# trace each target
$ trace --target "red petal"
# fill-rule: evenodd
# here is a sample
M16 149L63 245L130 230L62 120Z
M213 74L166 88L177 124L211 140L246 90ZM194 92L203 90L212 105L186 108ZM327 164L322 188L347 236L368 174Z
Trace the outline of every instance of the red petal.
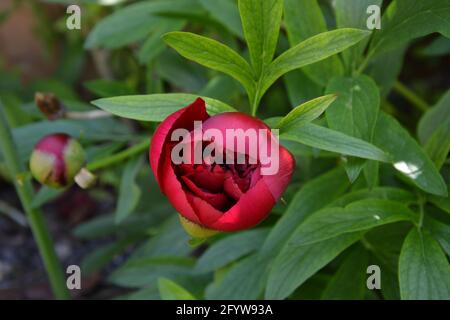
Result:
M289 183L295 168L295 160L291 153L286 149L280 145L279 148L279 169L277 174L271 175L261 175L262 179L265 183L270 191L275 201L278 201L281 196L287 187Z
M157 128L151 140L151 145L149 154L150 162L153 171L157 181L159 183L161 173L160 172L160 159L163 154L163 150L166 143L170 138L172 131L179 128L184 128L190 131L193 129L194 121L199 120L203 121L209 118L209 116L206 112L205 103L201 98L197 98L193 103L188 106L177 111L166 118Z
M184 176L180 177L183 181L188 187L190 191L191 191L197 196L206 201L210 204L215 208L219 210L223 209L224 208L229 207L229 202L226 196L222 193L211 193L203 190L198 187L188 178Z
M170 155L166 154L162 162L161 168L162 168L160 177L161 181L160 186L162 191L168 198L171 203L180 215L191 221L197 223L201 223L197 215L188 200L186 194L176 176L171 165L170 159Z

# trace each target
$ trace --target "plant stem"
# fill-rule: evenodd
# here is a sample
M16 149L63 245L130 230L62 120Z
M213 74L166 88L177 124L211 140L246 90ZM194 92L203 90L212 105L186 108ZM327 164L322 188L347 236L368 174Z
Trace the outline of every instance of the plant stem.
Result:
M125 150L111 156L100 159L92 162L88 164L86 168L91 171L97 170L106 167L120 162L123 160L133 156L142 152L149 148L149 139L145 139L137 144Z
M3 155L9 172L25 212L36 242L41 256L43 260L54 295L58 299L69 299L70 295L66 285L65 278L62 267L55 252L52 240L45 222L41 211L36 208L32 208L31 204L33 197L33 188L30 180L24 177L25 168L23 164L19 159L13 140L10 128L3 111L0 106L0 149Z
M429 108L428 104L420 97L408 88L405 85L398 81L396 81L394 85L394 90L400 94L407 100L415 107L419 110L422 111L427 111Z

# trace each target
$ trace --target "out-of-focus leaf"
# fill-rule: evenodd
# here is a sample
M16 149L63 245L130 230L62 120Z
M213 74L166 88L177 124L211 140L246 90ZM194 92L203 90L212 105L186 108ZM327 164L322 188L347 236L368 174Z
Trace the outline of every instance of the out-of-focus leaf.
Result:
M181 30L186 24L185 20L169 19L165 19L154 29L152 33L145 41L141 47L138 53L138 59L141 64L147 64L160 55L165 49L165 45L161 38L164 33Z
M379 115L374 136L374 144L386 152L390 154L393 159L393 165L398 171L408 178L416 185L423 190L429 193L442 196L447 196L447 188L442 177L437 170L433 163L418 144L400 124L395 119L388 115L381 112Z
M99 248L97 248L83 259L81 266L82 272L89 274L100 270L112 260L116 255L120 253L129 245L135 241L133 237L131 238L125 238Z
M199 0L200 4L218 21L222 24L230 31L235 35L242 39L244 38L238 7L234 0L213 1L207 0Z
M336 16L336 22L337 28L358 28L363 29L367 28L367 21L368 17L367 10L368 6L375 5L381 7L382 0L335 0L333 4ZM367 38L356 45L342 52L343 60L348 71L355 70L360 63L364 49L368 42Z
M293 107L310 100L323 94L323 91L321 87L310 79L302 70L296 70L286 73L283 78L291 105Z
M293 235L290 239L290 243L301 245L306 245L322 241L344 234L367 230L382 225L401 221L414 219L414 213L401 203L389 200L375 199L365 199L350 204L344 208L326 208L314 213L298 227Z
M376 199L381 199L390 200L402 203L408 205L417 200L415 196L411 193L403 189L392 187L383 187L385 186L368 189L363 189L347 193L341 197L332 202L329 206L338 207L344 207L348 205L353 202L357 201L371 198Z
M91 92L95 94L100 97L120 96L123 95L131 95L136 93L129 85L123 82L115 80L97 79L99 80L92 80L84 82L84 86Z
M145 121L153 121L158 122L162 121L168 116L174 112L194 102L198 96L192 94L172 93L167 94L159 94L145 95L125 96L99 99L91 102L98 107L121 117ZM224 112L235 111L235 109L220 101L206 97L202 97L205 101L207 110L212 114Z
M331 239L304 246L298 246L288 242L277 257L271 268L265 294L265 299L283 299L287 297L298 287L348 247L359 239L363 234L359 232L346 234Z
M447 24L450 19L450 2L447 0L435 0L431 1L413 0L393 0L383 15L381 23L381 31L375 34L371 48L375 52L384 52L401 45L408 41L434 32L438 32L450 38L450 29Z
M286 51L274 60L268 67L264 74L264 77L258 93L260 98L266 91L279 77L288 72L305 66L322 60L340 52L364 39L370 33L366 31L346 28L336 30L322 33L307 39Z
M177 277L189 276L192 275L192 267L194 263L193 259L185 257L166 257L155 257L136 259L129 261L117 269L110 275L109 279L112 283L126 287L142 287L155 284L158 278L165 277L173 279L177 279Z
M372 58L367 68L366 73L372 77L376 82L379 88L381 97L386 97L391 90L401 72L403 65L404 58L407 47L408 46L404 45L400 47L388 52L379 54ZM384 67L389 64L389 69Z
M98 141L104 140L109 141L113 140L118 141L129 141L131 137L129 128L123 124L111 118L98 118L100 119L80 120L68 120L42 121L29 124L13 129L13 136L16 143L19 147L19 156L24 161L28 161L30 155L36 143L45 136L52 133L66 133L77 139L84 139Z
M361 246L356 246L355 248L351 248L351 252L346 257L337 271L329 282L322 295L321 298L327 300L363 300L368 290L366 286L366 279L367 277L366 270L369 263L369 256L367 251Z
M174 86L190 92L198 92L208 82L203 68L196 64L187 61L173 51L169 51L159 58L156 65L157 74L163 79L170 82Z
M294 125L297 127L302 125L302 124L311 122L320 116L330 105L338 96L331 94L311 100L300 105L295 108L282 118L276 127L282 130L287 130L290 126Z
M302 41L321 33L328 31L324 17L316 0L307 1L285 0L285 6L284 10L285 22L288 36L291 46L295 46ZM331 57L306 67L302 69L307 75L317 83L323 86L325 86L331 77L342 75L344 70L340 59L336 56L331 56Z
M31 207L33 208L37 208L54 199L63 194L67 189L68 188L59 188L59 189L48 187L43 185L34 197L31 203Z
M327 93L335 93L338 97L331 107L327 109L326 114L327 122L330 128L344 133L351 136L370 142L372 141L374 129L376 124L379 108L380 98L378 89L374 81L370 78L364 75L353 77L340 77L331 79L326 90ZM355 181L365 164L363 160L350 158L345 166L351 182Z
M253 72L246 60L233 50L225 45L220 43L215 40L187 32L171 32L163 35L163 40L180 54L184 57L212 69L220 71L236 79L246 88L249 96L253 96L254 86L254 81Z
M118 225L133 212L137 205L141 195L141 191L139 187L135 181L137 175L142 166L144 158L139 156L132 159L128 161L124 169L119 190L117 206L115 214L115 220Z
M425 113L420 120L418 125L417 132L419 140L423 146L433 134L441 125L445 124L450 125L447 121L450 117L450 90L448 90L441 98L437 104L432 108Z
M260 259L256 253L238 262L229 270L226 273L218 284L214 283L206 289L206 298L212 300L243 300L241 299L252 300L256 299L262 294L264 283L264 276L266 272L266 262Z
M279 138L294 141L316 148L357 157L385 162L389 162L390 159L387 154L377 147L363 140L349 136L340 132L311 123L307 123L299 127L294 127L281 134Z
M400 256L399 263L399 277L401 298L405 300L450 300L450 267L447 260L438 243L426 232L418 230L414 227L405 239Z
M214 77L201 89L199 93L201 96L205 96L213 98L230 104L233 100L238 98L240 93L242 89L236 81L228 76L224 75L219 75Z
M158 287L160 295L162 300L196 300L194 296L189 292L185 289L173 281L170 280L165 278L159 278L158 281Z
M450 255L450 226L446 224L432 218L428 216L425 216L424 221L424 226L439 243L444 250L449 257Z
M191 251L193 249L189 247L188 243L189 237L185 231L180 225L178 215L173 214L158 230L155 235L136 250L131 257L131 260L144 258L146 257L169 256L187 256Z
M249 51L252 64L255 74L258 78L272 61L276 48L283 9L283 0L267 0L263 1L257 0L239 0L238 3L244 33Z
M440 169L448 155L450 148L450 107L449 109L450 101L450 91L449 89L434 107L427 111L421 119L418 126L418 136L426 152L433 161L438 169Z
M268 229L255 229L231 235L213 244L199 259L196 266L196 271L201 272L205 272L212 271L224 266L233 261L254 251L260 247L268 233Z
M90 33L84 46L89 49L101 47L112 49L136 42L143 39L153 31L157 30L168 18L161 16L161 14L175 13L190 14L201 12L202 8L195 1L187 0L168 0L163 1L137 2L117 11L100 21Z
M443 36L440 36L430 43L427 47L422 50L421 49L421 54L427 56L435 57L436 56L444 56L449 54L450 52L450 39L447 38Z

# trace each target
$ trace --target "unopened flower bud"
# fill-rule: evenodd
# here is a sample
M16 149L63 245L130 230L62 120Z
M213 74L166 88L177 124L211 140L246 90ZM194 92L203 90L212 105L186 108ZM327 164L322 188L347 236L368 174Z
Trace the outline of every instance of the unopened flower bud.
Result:
M40 140L36 145L31 156L30 163L30 169L33 177L41 183L48 186L57 188L66 186L72 184L75 176L79 173L85 163L86 158L85 153L82 147L77 141L66 134L62 133L58 133L49 135Z

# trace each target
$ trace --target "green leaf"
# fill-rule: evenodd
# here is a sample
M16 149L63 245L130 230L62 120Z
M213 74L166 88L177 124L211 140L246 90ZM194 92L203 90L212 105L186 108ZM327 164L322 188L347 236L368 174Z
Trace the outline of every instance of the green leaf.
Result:
M115 221L118 225L133 212L137 205L141 195L141 191L135 180L139 171L142 166L144 158L139 156L131 159L127 163L125 167L122 175L118 198L117 206L115 214Z
M304 103L298 106L291 111L284 117L281 120L276 127L282 129L280 130L285 130L294 125L297 127L303 124L311 122L320 116L338 96L331 94L330 95L322 96Z
M166 19L156 26L150 36L147 38L139 50L137 55L140 63L143 64L147 64L157 57L159 57L166 47L164 43L161 38L163 34L170 32L175 31L181 30L186 25L186 21L182 20L170 19Z
M330 206L336 207L344 207L348 205L353 202L357 201L371 198L376 199L381 199L390 200L403 203L404 205L408 205L413 203L417 201L416 197L411 193L403 189L392 187L379 187L364 189L359 190L347 193L343 196L337 199L330 204Z
M335 258L340 253L356 241L360 239L363 233L357 232L358 233L345 234L335 238L305 246L292 245L289 241L277 257L271 268L267 284L265 295L265 299L284 299L289 296L292 292L309 278Z
M190 94L173 93L161 94L125 96L101 99L91 102L98 107L121 117L145 121L152 121L159 122L163 120L172 113L194 102L198 96ZM207 110L212 114L233 111L237 111L224 103L214 99L202 97L205 101Z
M424 218L424 226L439 243L448 256L450 256L450 226L446 224L432 218L427 215Z
M309 215L325 206L339 196L342 195L349 186L348 180L345 177L345 173L343 169L339 167L331 170L308 182L296 193L285 212L272 229L262 246L260 253L263 256L267 256L272 257L273 253L279 251L284 243L287 241L294 231Z
M450 18L450 2L447 0L435 0L431 1L413 0L394 0L388 7L382 18L380 32L375 34L373 41L372 48L373 52L384 52L401 45L415 38L423 36L435 32L439 32L448 38L450 35L450 29L448 26Z
M200 4L207 10L209 14L222 24L230 31L239 38L243 39L244 37L238 8L234 0L215 1L205 0L199 0Z
M167 19L163 14L172 14L179 13L190 14L201 13L202 9L198 4L194 3L190 0L168 0L163 1L141 2L130 5L113 13L105 18L95 25L94 29L89 34L85 43L85 48L91 49L101 47L112 49L118 48L138 41L143 39L154 30L158 30L161 25L165 24Z
M258 298L263 291L264 281L266 271L267 261L259 259L258 254L256 253L236 263L230 270L229 269L220 281L209 286L206 291L206 298L210 300L254 300Z
M401 203L389 200L373 199L367 199L352 203L344 208L326 208L316 212L297 228L289 242L298 245L306 245L332 238L343 234L366 230L382 225L405 220L412 220L414 216L413 212Z
M394 167L401 173L408 178L421 189L429 193L443 196L447 196L447 188L442 177L437 170L433 163L418 144L400 124L395 119L388 115L381 112L379 116L375 130L374 140L374 144L392 156Z
M238 4L244 32L248 47L253 68L257 76L261 75L266 66L270 64L274 55L278 39L279 31L283 9L283 0L267 0L263 1L257 0L239 0Z
M380 161L387 162L391 159L381 149L367 142L321 126L310 123L306 123L300 127L291 128L291 129L281 134L279 138L294 141L316 148L352 156Z
M440 98L439 102L425 113L420 120L418 126L417 131L419 140L423 146L433 134L441 125L446 124L446 122L450 117L450 107L449 109L450 101L450 90L447 90L445 94Z
M158 287L160 295L162 300L196 300L194 296L189 292L185 289L173 281L165 278L159 278L158 281Z
M116 242L97 248L92 252L85 257L83 259L81 266L82 271L87 274L90 274L94 272L98 271L108 264L116 255L120 253L136 240L133 236L132 238L128 238L122 239Z
M408 235L403 244L399 260L399 277L401 298L405 300L450 300L450 268L447 260L438 243L429 235L425 232L414 229Z
M448 90L435 106L426 112L421 119L418 126L418 136L426 152L435 164L437 169L441 168L446 159L450 149L450 114L449 110L450 98L450 90Z
M450 213L450 198L448 197L440 197L432 195L428 197L428 200L436 206L445 212Z
M308 101L323 94L323 89L319 85L314 82L301 70L295 70L290 72L283 76L283 78L286 88L291 106L295 107L300 104Z
M228 264L239 258L252 252L259 248L261 244L264 240L268 233L268 229L255 229L231 235L215 243L207 249L207 250L198 260L195 270L199 272L207 272L215 270Z
M318 3L316 0L305 1L291 0L285 0L284 16L289 42L291 46L295 46L302 41L308 38L324 32L328 31L325 20ZM343 74L344 70L340 59L336 56L331 56L331 57L314 64L307 66L302 69L307 75L317 83L323 86L325 86L330 78Z
M338 98L326 112L326 116L328 125L331 129L339 131L353 137L359 138L368 142L372 141L374 129L376 124L379 109L380 99L378 88L372 79L364 75L360 75L352 78L346 77L339 77L331 79L325 92L338 94ZM357 178L365 163L364 161L350 158L345 166L351 182Z
M117 285L128 287L143 287L154 284L158 278L163 277L174 279L181 277L192 276L192 271L193 259L184 257L169 257L154 257L138 259L135 259L126 263L114 271L109 277L109 281Z
M123 82L114 80L99 79L97 80L92 80L84 82L83 85L91 92L100 97L105 97L125 95L131 95L136 93L129 85Z
M322 294L321 299L328 300L363 300L366 292L368 292L366 285L366 279L367 277L366 270L369 263L369 253L360 245L351 249L351 251L345 258L339 268L330 281Z
M364 39L370 33L362 30L344 28L336 30L322 33L309 38L286 51L274 60L268 67L264 75L259 94L260 98L266 91L279 77L288 72L305 66L324 59L340 52Z
M432 41L427 47L422 50L421 49L421 54L428 57L444 56L449 54L450 52L450 39L446 38L447 37L440 36Z
M381 7L383 0L337 0L333 2L336 18L336 22L337 28L358 28L363 29L367 28L367 18L368 20L367 8L371 5L376 5ZM356 70L355 69L361 62L362 55L369 39L365 39L353 47L346 50L342 53L343 60L348 71Z
M159 58L155 64L156 73L163 79L169 82L174 86L188 92L194 92L196 93L207 84L207 79L204 68L196 64L187 62L186 60L175 52L171 50L167 52Z
M254 81L253 72L249 64L237 53L226 45L222 44L215 40L187 32L171 32L163 35L163 40L171 47L184 57L212 69L220 71L234 78L240 82L248 92L249 96L253 96L254 88Z

